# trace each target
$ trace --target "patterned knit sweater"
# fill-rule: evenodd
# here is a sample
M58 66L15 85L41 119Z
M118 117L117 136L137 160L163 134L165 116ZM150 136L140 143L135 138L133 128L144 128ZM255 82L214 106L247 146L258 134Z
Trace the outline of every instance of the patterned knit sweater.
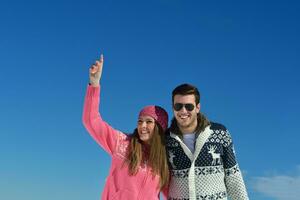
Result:
M169 188L168 200L227 200L227 196L234 200L249 200L240 169L236 160L234 149L231 137L227 129L221 124L212 123L208 126L200 133L195 142L195 151L193 155L188 147L183 143L179 136L171 132L166 137L166 146L168 155L169 165L171 173L171 178Z

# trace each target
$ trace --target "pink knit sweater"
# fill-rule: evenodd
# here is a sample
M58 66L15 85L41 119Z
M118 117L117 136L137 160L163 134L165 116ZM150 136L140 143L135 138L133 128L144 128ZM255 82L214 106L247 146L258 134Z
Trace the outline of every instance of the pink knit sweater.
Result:
M126 158L126 152L128 148L130 137L127 135L113 128L104 121L102 119L99 112L100 96L100 87L88 86L84 104L83 117L83 123L89 133L102 148L111 155L112 161L110 171L106 181L101 200L155 200L159 199L159 177L157 176L153 177L148 166L144 164L140 166L137 174L133 176L129 175L128 167L122 164Z

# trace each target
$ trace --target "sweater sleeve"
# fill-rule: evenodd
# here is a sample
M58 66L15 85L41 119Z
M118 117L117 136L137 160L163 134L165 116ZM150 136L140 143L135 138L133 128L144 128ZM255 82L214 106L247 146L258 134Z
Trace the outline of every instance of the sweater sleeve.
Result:
M233 200L249 200L244 182L241 171L239 167L237 162L233 144L232 139L228 131L226 131L226 133L224 145L224 151L223 158L225 174L225 183L228 194L229 197Z
M90 85L89 84L86 94L84 104L82 120L85 127L89 133L98 144L106 151L111 155L113 154L117 141L117 137L118 131L114 129L104 121L103 121L101 116L99 112L100 98L100 86L98 87L94 87Z

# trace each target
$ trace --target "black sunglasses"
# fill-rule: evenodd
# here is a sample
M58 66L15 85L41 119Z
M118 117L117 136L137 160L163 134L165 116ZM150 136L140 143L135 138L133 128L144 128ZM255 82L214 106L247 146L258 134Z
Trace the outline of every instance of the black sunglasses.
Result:
M189 104L175 103L173 107L175 111L180 111L184 106L186 110L189 111L193 111L195 107L193 104L187 103Z

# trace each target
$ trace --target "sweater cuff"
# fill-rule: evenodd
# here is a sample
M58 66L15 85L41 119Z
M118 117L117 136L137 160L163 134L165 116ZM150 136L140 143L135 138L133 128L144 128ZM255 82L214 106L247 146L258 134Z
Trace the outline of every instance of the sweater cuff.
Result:
M87 96L92 96L96 95L99 96L100 92L100 88L101 86L100 85L95 87L96 86L92 86L90 83L87 87Z

